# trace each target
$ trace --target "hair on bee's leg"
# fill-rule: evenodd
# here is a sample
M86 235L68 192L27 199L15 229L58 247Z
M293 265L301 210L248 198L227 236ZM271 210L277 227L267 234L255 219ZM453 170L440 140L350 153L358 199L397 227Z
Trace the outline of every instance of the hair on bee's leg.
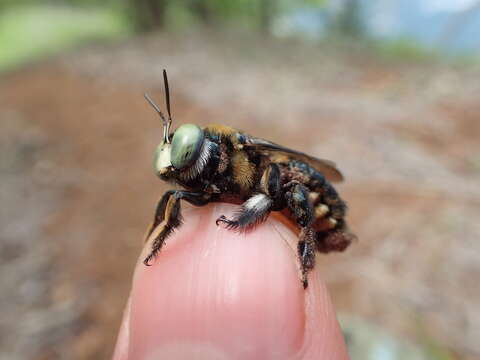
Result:
M270 212L273 202L273 200L266 194L259 193L259 194L254 195L242 204L241 209L234 217L233 219L228 219L223 215L216 220L216 224L224 223L228 229L232 229L242 231L257 225L265 220Z
M165 214L165 210L167 202L169 199L173 191L171 190L163 194L157 205L154 216L154 219L152 223L149 227L146 233L144 239L144 243L148 240L152 233L155 228L164 220Z
M199 206L206 205L209 201L208 194L174 190L168 190L162 197L157 206L153 223L147 232L146 241L158 228L158 234L156 234L152 244L152 248L150 254L145 258L144 263L145 265L150 266L149 262L158 254L165 242L165 240L174 230L180 226L182 222L180 202L183 199L194 205Z
M297 249L302 273L302 281L304 288L308 288L308 281L307 276L308 272L314 268L315 262L315 232L312 226L314 218L314 210L310 200L309 199L309 190L304 186L300 184L293 184L292 186L285 194L287 205L296 221L301 228L300 233L298 247Z
M209 202L209 197L206 197L204 193L199 193L183 191L173 190L168 190L163 194L161 198L158 202L155 212L154 219L152 223L148 229L145 235L144 241L147 241L154 230L165 218L165 211L167 203L172 195L176 196L177 198L181 198L196 206L203 206Z
M161 201L161 205L166 204L160 208L162 220L158 225L154 227L150 235L157 229L160 231L155 236L150 253L143 261L145 265L149 266L152 259L156 256L163 246L167 237L172 233L174 229L180 226L182 222L180 206L180 199L176 198L174 195L166 193L162 199L166 201Z

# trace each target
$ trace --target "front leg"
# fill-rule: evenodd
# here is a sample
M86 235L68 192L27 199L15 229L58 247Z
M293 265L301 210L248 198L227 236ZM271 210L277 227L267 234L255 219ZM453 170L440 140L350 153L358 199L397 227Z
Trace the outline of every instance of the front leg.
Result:
M149 255L145 258L144 263L145 265L149 266L150 261L156 256L164 244L165 240L174 230L180 226L182 221L181 214L180 200L183 199L194 205L199 206L206 205L209 201L209 195L205 193L200 193L175 190L168 190L162 197L157 206L153 223L152 224L147 232L146 239L147 240L151 237L155 229L156 234L152 244L152 249Z

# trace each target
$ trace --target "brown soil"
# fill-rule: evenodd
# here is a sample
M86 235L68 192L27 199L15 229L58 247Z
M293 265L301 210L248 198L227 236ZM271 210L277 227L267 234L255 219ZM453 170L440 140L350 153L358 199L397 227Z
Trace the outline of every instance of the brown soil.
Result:
M350 223L360 239L347 253L319 258L320 268L328 282L338 310L361 315L397 333L421 341L426 338L473 358L479 356L480 310L480 290L475 286L480 274L480 213L480 138L477 73L473 69L459 71L445 65L399 67L364 57L360 61L299 44L252 44L251 39L188 34L152 37L105 48L93 48L3 76L0 85L0 106L2 153L7 154L2 171L2 188L1 273L7 276L0 282L2 310L8 313L0 323L0 356L7 354L9 359L104 359L110 356L129 287L132 270L157 198L166 187L151 172L152 152L162 133L158 121L141 96L147 89L154 98L161 99L161 70L168 67L173 91L174 114L178 122L221 122L337 162L348 180L339 189L350 204Z

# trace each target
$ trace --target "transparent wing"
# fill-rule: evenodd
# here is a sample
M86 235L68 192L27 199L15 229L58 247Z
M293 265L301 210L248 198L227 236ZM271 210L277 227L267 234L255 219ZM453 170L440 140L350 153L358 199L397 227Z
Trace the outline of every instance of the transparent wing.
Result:
M247 136L247 140L244 146L246 148L254 149L273 154L283 153L293 159L305 162L317 170L325 176L328 181L335 182L339 182L343 181L343 175L337 168L335 163L329 160L321 159L307 155L307 154L273 143L263 139Z

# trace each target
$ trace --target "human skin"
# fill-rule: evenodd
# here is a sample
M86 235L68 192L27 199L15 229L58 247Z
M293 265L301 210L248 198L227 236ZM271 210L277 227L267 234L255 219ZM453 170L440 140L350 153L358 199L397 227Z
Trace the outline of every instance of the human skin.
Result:
M238 233L215 225L215 220L221 215L231 216L237 207L226 204L217 204L199 208L189 208L184 211L184 223L180 229L169 237L161 252L149 268L141 262L151 248L148 242L144 248L135 269L131 291L122 322L112 360L195 359L222 360L227 359L260 360L277 359L348 359L346 348L327 289L320 276L314 269L309 275L309 287L304 291L299 276L299 267L296 255L297 235L288 227L272 216L264 223L247 233Z

